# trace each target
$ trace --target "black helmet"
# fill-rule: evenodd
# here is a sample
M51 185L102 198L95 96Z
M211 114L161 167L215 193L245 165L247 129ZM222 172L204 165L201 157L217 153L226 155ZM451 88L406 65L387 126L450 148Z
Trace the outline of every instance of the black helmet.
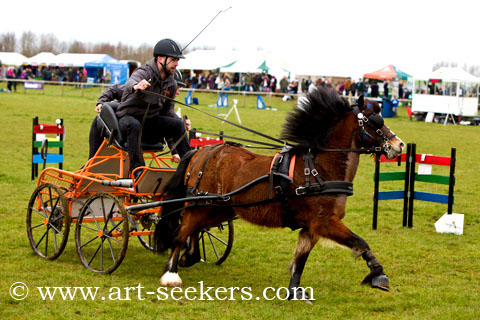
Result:
M182 86L184 87L186 86L184 82L183 83L183 78L181 72L179 70L175 69L174 76L173 76L175 81L176 81L178 86Z
M170 39L161 39L155 46L153 52L153 56L156 57L161 56L165 56L177 58L185 58L182 53L182 49L180 45L175 41Z

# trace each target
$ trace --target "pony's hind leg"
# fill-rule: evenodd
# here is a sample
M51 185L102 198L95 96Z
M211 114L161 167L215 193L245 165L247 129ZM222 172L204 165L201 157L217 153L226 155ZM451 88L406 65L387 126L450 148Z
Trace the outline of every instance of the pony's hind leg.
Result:
M313 235L306 229L302 229L299 234L299 236L296 250L295 251L294 258L291 263L290 269L291 273L291 277L288 289L288 300L304 300L309 301L309 297L305 291L300 285L300 281L306 262L308 258L309 254L315 245L319 238L319 235Z
M362 284L367 284L374 288L376 288L387 291L389 290L389 280L383 271L383 266L378 262L367 243L362 238L355 234L347 227L343 223L338 216L334 215L328 217L325 222L325 226L328 231L326 237L340 244L351 248L356 258L357 257L361 256L366 262L371 272L366 276L362 282Z

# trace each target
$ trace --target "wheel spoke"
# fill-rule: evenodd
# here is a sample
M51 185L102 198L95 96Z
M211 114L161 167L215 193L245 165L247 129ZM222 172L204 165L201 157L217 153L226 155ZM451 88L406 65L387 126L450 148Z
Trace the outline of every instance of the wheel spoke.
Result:
M48 226L47 229L41 238L36 244L35 246L37 249L39 245L46 235L47 235L48 231Z
M98 238L98 236L96 236L94 237L79 247L82 248Z
M30 230L32 230L39 227L44 225L43 221L42 223L40 223L37 225L30 227Z
M79 224L80 227L86 228L96 232L100 230L99 229L95 229L89 226L83 224Z
M48 225L51 226L49 227L53 229L58 233L63 235L56 227L49 222Z
M90 266L91 263L96 256L98 252L99 251L102 244L101 242L100 244L97 248L90 260L89 259L88 265Z
M113 240L119 243L120 243L124 242L117 239L114 237L110 236L106 234L105 235L104 234L105 238Z
M57 252L58 248L57 238L56 236L57 232L55 231L56 229L53 230L54 242L55 252Z
M227 243L213 234L208 231L204 231L209 235L210 238L210 236L214 238L218 241L224 244L225 245L227 245Z
M110 239L111 238L107 238L108 244L109 242L109 247L113 262L115 265L116 260L113 250L112 245Z
M41 212L36 209L32 207L31 208L31 209L43 217L43 218L48 219L48 215L41 214L43 213ZM44 206L43 208L45 208Z
M217 258L218 261L219 257L219 256L217 252L216 248L214 244L210 233L208 231L207 234L209 238L211 244L215 254Z
M108 230L108 227L106 231L109 231L106 233L111 233L112 231L117 229L119 225L123 224L123 218L122 220L118 222L119 223L115 225L111 228L113 229Z
M49 234L48 232L50 228L49 229L47 225L46 241L45 242L45 255L47 258L48 254L48 238Z
M102 237L102 240L100 244L101 245L100 252L100 270L104 271L103 270L103 244L104 240Z

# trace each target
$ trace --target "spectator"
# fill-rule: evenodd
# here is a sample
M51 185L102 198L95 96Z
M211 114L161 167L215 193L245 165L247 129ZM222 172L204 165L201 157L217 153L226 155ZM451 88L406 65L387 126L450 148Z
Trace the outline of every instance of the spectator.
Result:
M7 70L6 75L7 79L14 79L15 77L15 73L13 68L11 67L10 66ZM8 92L12 92L12 88L14 81L8 81L7 84L7 88Z
M356 84L356 94L359 96L364 95L365 87L365 86L361 78L359 78Z
M384 83L384 87L383 85L384 91L384 96L387 100L389 96L389 80L386 80Z
M374 80L371 86L371 97L373 98L377 98L379 95L379 87L376 81Z
M350 86L350 90L352 97L355 97L356 95L356 85L354 80L352 80Z
M345 83L345 95L348 96L350 92L351 83L351 79L352 78L348 77Z
M226 73L224 74L223 85L223 90L230 90L231 88L231 81L229 76L228 73Z
M280 81L280 91L283 93L287 93L288 86L289 84L288 80L286 76L284 76Z
M59 67L57 73L59 83L60 82L62 82L64 80L65 76L65 72L62 67Z
M107 69L104 79L104 83L109 84L111 83L111 72Z
M342 80L338 86L338 91L339 95L343 95L345 88L345 82L343 81Z
M309 77L305 80L305 87L303 91L305 92L309 92L309 88L312 83L311 76L307 76Z
M244 88L242 89L245 91L250 91L252 90L251 86L252 82L252 78L250 73L246 73L243 79Z
M262 81L262 76L258 73L256 73L253 80L254 87L254 91L257 92L261 91L260 90L260 88Z
M277 84L277 80L275 76L272 76L270 82L270 88L271 92L275 93L276 91Z

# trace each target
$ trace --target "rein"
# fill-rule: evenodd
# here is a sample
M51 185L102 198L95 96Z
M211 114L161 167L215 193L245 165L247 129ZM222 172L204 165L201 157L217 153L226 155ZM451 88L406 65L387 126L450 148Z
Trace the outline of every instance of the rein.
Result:
M187 107L216 119L237 127L241 129L282 144L282 146L245 139L227 136L223 136L225 137L242 141L256 143L281 149L284 146L293 146L285 141L278 139L255 130L235 123L219 117L169 97L158 93L140 89L142 93L148 94L160 97ZM373 120L369 123L369 119L377 114L370 115L367 119L356 105L352 105L352 110L358 118L358 123L362 130L362 141L365 141L365 135L368 136L379 144L385 141L383 148L387 152L392 148L388 141L397 135L394 135L387 137L386 136L390 130L388 129L384 132L381 131L381 126L377 128L372 124ZM316 148L317 151L322 152L355 152L363 154L371 154L381 152L382 147L380 146L369 148L357 148L335 149ZM376 139L365 130L364 125L365 123L372 127L381 138L380 141Z
M171 101L187 107L199 112L200 112L209 116L225 122L229 124L237 127L241 129L252 133L263 137L268 139L282 144L283 145L291 145L286 142L281 140L252 129L235 123L219 117L194 107L186 104L164 95L158 93L145 90L141 89L140 91L146 94L154 95Z

